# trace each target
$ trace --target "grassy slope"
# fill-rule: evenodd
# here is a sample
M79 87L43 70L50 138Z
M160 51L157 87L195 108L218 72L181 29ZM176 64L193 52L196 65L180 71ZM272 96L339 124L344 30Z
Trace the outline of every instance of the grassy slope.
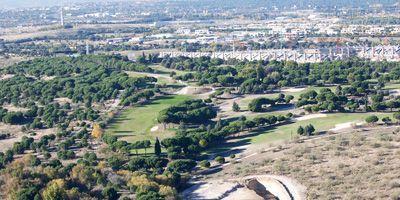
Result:
M161 97L155 100L150 103L145 105L132 107L127 109L118 117L114 121L106 131L107 133L114 134L118 136L123 136L129 142L147 139L153 140L156 138L154 137L165 138L170 136L174 133L171 131L158 131L150 133L150 129L157 124L157 117L159 112L164 109L172 105L176 104L185 100L189 99L190 97L182 95L175 95L171 96Z
M297 122L290 124L279 126L273 129L267 130L257 135L250 138L251 143L260 144L265 144L290 139L291 135L296 135L297 128L300 126L304 126L309 124L313 124L317 131L327 131L332 128L334 128L336 124L340 124L342 123L359 121L360 122L364 120L367 116L375 114L381 119L382 117L387 116L391 117L393 115L390 113L336 113L334 114L328 114L328 116L323 118L316 118Z

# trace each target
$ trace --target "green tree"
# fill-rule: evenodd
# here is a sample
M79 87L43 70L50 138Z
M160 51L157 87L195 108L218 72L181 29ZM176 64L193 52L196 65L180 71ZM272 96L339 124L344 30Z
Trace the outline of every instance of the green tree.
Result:
M299 126L297 130L297 134L302 135L304 135L305 132L303 127L301 126Z
M67 194L65 188L65 184L64 180L60 179L56 179L52 181L51 181L43 191L42 196L43 200L63 200L67 198Z
M155 155L160 156L161 154L161 147L160 142L157 136L155 143L154 148Z
M375 115L370 115L372 116L368 116L365 120L367 123L372 125L379 121L379 118Z
M390 117L384 117L381 119L382 121L383 122L387 125L391 123L391 121L392 121Z
M239 112L240 110L240 109L239 105L235 102L233 102L232 109L234 112Z
M315 129L313 125L312 124L308 124L310 125L305 126L304 130L305 134L309 135L308 136L312 135L315 131Z
M102 191L102 195L105 199L112 200L118 200L119 196L120 196L117 192L117 190L113 187L107 187Z
M397 113L393 113L393 118L397 120L397 124L398 123L400 122L400 112L395 112Z
M219 163L221 164L225 163L225 158L221 156L217 156L214 160Z

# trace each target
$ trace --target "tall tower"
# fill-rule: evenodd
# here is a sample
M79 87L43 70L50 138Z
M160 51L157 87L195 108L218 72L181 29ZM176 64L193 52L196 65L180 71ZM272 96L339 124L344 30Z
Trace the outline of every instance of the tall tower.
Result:
M86 41L86 55L89 55L90 53L89 43Z
M64 26L64 14L63 7L61 7L60 16L60 22L61 26Z

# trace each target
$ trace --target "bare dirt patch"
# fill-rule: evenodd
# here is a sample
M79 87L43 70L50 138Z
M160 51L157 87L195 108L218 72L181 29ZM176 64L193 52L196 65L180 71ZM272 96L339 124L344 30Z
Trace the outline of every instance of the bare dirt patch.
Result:
M1 106L5 109L6 109L11 112L25 112L29 110L28 108L17 107L13 105L9 104L8 104Z
M317 114L311 114L303 116L296 118L297 121L303 121L311 119L319 118L323 118L329 116L326 114L319 113Z
M298 87L293 87L295 88L286 88L281 90L281 92L300 92L305 90L307 88L305 87L300 87L302 88Z

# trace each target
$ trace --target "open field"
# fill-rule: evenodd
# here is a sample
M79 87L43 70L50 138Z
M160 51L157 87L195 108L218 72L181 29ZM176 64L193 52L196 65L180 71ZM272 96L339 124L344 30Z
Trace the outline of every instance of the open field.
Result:
M120 116L116 117L112 124L107 128L106 133L117 135L130 142L147 139L154 140L157 136L161 139L168 137L173 135L173 131L163 130L160 129L155 131L151 132L151 130L157 123L157 117L160 111L172 105L174 105L190 98L189 96L179 95L173 95L169 96L161 97L151 102L151 103L140 106L135 106L127 109L122 112Z
M356 131L310 140L303 143L289 143L285 144L280 147L258 153L258 155L240 159L236 162L229 163L220 171L212 175L205 176L205 181L224 180L234 177L238 178L250 175L268 175L272 174L289 177L297 180L298 182L307 187L307 199L398 199L400 196L400 181L398 176L399 172L397 165L399 161L399 157L400 135L392 133L397 127L390 127L381 126L377 127L364 127L362 132Z
M360 122L364 122L365 118L370 115L376 115L380 118L387 116L392 117L392 113L335 113L333 114L329 114L325 117L318 118L314 118L306 120L298 121L294 123L285 125L279 126L273 129L267 130L261 133L249 138L251 143L260 144L266 144L271 143L280 142L291 139L291 134L293 137L297 134L296 132L298 127L307 125L312 124L315 128L317 132L325 131L329 131L331 129L335 128L335 125L337 125L349 122L353 122L355 123Z

